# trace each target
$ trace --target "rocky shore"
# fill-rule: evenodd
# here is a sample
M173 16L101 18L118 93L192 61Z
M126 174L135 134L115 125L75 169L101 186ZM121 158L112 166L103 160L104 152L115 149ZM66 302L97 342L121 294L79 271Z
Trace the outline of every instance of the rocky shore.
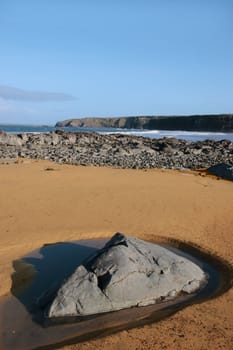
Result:
M172 138L152 139L141 137L116 134L104 135L94 133L78 132L78 133L58 131L45 134L10 134L0 131L0 159L13 159L22 158L45 159L60 163L83 165L106 166L121 168L136 168L140 169L155 168L192 169L208 168L218 163L224 163L233 164L233 143L228 140L215 141L211 140L193 142Z

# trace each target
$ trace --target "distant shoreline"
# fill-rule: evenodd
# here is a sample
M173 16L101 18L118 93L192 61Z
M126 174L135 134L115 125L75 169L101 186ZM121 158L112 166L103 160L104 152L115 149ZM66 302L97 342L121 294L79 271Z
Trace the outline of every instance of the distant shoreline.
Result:
M225 139L233 142L233 132L227 132L197 131L175 130L159 130L137 129L116 128L98 127L100 128L79 127L63 126L65 127L54 126L38 125L14 124L0 124L0 131L6 132L12 134L21 134L30 133L34 134L55 132L59 131L72 132L70 133L79 132L84 132L82 133L93 132L104 135L113 134L120 134L125 135L140 136L152 139L169 138L176 138L194 142L201 141L208 139L218 141Z
M216 115L201 115L179 116L138 116L120 117L104 118L100 117L72 119L63 120L56 123L54 127L69 127L92 128L116 128L125 129L158 130L173 130L188 131L211 132L233 132L233 114L218 114Z

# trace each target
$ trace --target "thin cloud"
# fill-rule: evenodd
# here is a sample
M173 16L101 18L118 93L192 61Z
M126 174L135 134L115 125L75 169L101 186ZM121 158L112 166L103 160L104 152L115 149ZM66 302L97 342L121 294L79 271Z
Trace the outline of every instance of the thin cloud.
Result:
M23 113L24 114L32 115L36 113L37 111L32 108L26 107L21 105L20 107L16 105L15 104L14 102L10 102L5 100L0 97L0 116L6 116L7 118L8 114L10 116L15 114L18 115Z
M22 89L9 86L0 85L0 98L1 98L5 100L24 101L43 102L53 101L57 101L58 102L75 100L75 97L69 94L63 93L54 92L36 91L24 90Z

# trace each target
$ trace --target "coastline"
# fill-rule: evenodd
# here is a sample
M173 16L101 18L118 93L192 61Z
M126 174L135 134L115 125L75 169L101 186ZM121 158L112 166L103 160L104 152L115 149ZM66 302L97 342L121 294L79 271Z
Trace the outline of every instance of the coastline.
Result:
M157 236L189 242L203 248L233 264L232 241L232 212L233 208L232 183L224 180L217 181L215 177L201 176L198 172L154 169L145 170L117 169L102 167L83 167L26 159L21 159L18 163L0 165L1 196L0 201L1 225L1 240L0 251L1 257L0 274L1 278L0 295L6 294L11 286L12 261L46 243L92 238L107 237L118 231L145 239L150 237ZM154 348L163 344L163 349L205 349L209 347L213 349L230 349L232 334L233 289L218 298L201 304L193 305L158 323L118 333L104 338L77 345L66 346L62 349L74 349L88 350L94 347L105 349L140 349Z
M204 141L207 139L218 141L220 141L224 139L228 140L233 141L233 130L220 131L220 130L214 132L212 131L189 131L180 129L174 130L143 129L121 128L110 128L102 127L98 128L78 127L70 126L60 127L49 125L35 125L13 124L0 124L0 131L6 132L12 134L22 134L29 133L33 134L46 133L61 131L74 133L81 132L93 132L104 135L105 134L120 134L125 135L140 136L149 138L153 139L168 138L176 138L194 142L199 141Z
M117 117L102 117L98 118L94 117L64 120L56 123L56 126L87 127L109 127L142 129L155 130L153 129L164 130L178 130L201 131L233 131L233 114L207 114L205 115L181 115L177 116L173 115L167 116L139 116Z

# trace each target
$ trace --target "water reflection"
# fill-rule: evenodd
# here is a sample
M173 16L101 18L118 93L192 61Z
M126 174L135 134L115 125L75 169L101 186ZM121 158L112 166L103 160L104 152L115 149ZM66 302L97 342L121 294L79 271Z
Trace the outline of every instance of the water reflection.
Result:
M136 307L110 313L98 315L90 319L85 319L81 322L54 325L49 327L44 327L42 310L38 306L38 301L41 295L45 290L49 290L48 300L61 284L64 279L69 276L82 261L105 244L106 240L82 240L84 241L59 243L44 246L40 249L24 257L20 260L16 260L13 264L15 271L12 277L12 295L0 298L0 350L21 350L54 349L62 345L78 342L113 333L119 330L126 329L158 321L195 302L199 302L216 296L230 288L230 282L233 274L231 269L218 259L200 251L196 248L192 248L187 244L178 246L183 250L177 250L177 245L171 243L170 249L175 250L179 254L198 262L209 275L209 282L199 293L178 298L174 300L145 307Z
M71 242L63 242L44 246L40 249L21 259L13 261L14 272L12 275L12 283L11 292L27 309L30 313L35 313L38 303L41 307L41 300L49 302L61 285L64 280L74 272L77 266L81 264L83 260L96 251L98 247L104 245L103 240L99 240L86 243L84 241L79 243Z

